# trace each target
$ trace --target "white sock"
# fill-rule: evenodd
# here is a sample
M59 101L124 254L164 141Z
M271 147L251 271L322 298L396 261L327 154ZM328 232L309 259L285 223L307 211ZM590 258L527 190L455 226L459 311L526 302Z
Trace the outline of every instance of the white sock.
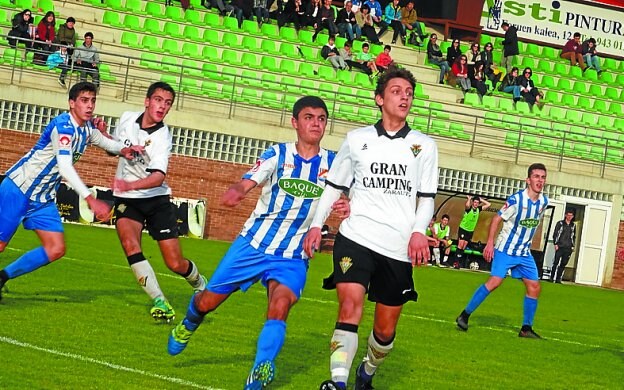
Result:
M365 372L369 375L374 375L376 370L383 362L392 349L393 347L393 341L387 345L382 345L378 343L374 336L373 332L371 332L368 341L367 355L364 359L364 368Z
M190 260L188 260L191 265L192 268L190 274L185 277L186 281L196 290L204 290L205 288L205 281L201 276L195 263Z
M354 357L357 352L358 344L358 336L356 332L347 331L339 329L335 329L332 338L330 346L331 349L330 364L331 377L334 382L338 382L347 383L349 374Z
M437 265L440 265L440 249L438 248L433 248L433 253L435 261Z
M139 284L144 290L152 300L156 298L164 298L164 295L159 285L154 272L150 264L147 260L144 260L131 265L132 270Z

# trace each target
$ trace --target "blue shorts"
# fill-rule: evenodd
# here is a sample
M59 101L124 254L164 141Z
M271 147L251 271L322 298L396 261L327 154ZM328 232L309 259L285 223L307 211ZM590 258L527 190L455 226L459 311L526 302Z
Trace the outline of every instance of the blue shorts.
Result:
M61 218L55 203L50 201L44 203L31 201L24 195L13 181L6 177L0 184L0 241L8 243L22 222L25 229L30 230L40 230L54 232L63 232L63 226L61 222Z
M513 256L495 249L493 263L492 261L491 275L496 277L505 278L508 270L511 270L511 277L518 279L539 280L538 271L533 256L529 254L528 256Z
M308 266L307 260L286 258L267 254L251 246L250 242L245 237L240 236L234 241L214 272L207 286L209 291L219 294L229 294L239 289L246 292L255 282L260 281L266 288L269 280L274 280L290 289L299 299L305 285Z

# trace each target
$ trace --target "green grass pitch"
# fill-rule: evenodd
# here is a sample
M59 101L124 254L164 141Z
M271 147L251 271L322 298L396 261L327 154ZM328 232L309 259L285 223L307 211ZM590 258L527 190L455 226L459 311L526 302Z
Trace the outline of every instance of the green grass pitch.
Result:
M264 289L258 284L246 293L236 293L204 322L183 354L171 358L166 351L167 338L172 325L156 324L149 315L150 302L136 282L127 264L114 230L72 225L66 225L67 255L56 263L8 283L9 291L0 303L0 389L133 389L168 388L241 389L254 358L256 338L263 324L266 301ZM454 321L478 285L487 279L484 273L426 267L413 270L420 302L405 305L394 348L372 383L379 389L621 389L624 382L624 292L577 286L544 283L534 327L546 340L521 339L516 336L522 320L523 284L509 279L472 315L469 332L457 331ZM311 261L308 282L301 301L293 308L288 323L286 344L277 360L277 374L272 389L314 389L329 376L329 342L337 312L335 292L320 289L321 281L330 271L330 256L322 254ZM153 241L144 235L145 253L157 272L161 287L178 313L176 323L183 317L192 290L185 281L167 270ZM229 243L183 239L184 254L198 263L202 272L209 276ZM0 269L38 242L34 233L20 230L0 258ZM360 346L354 365L361 359L371 327L372 305L368 304L359 332Z

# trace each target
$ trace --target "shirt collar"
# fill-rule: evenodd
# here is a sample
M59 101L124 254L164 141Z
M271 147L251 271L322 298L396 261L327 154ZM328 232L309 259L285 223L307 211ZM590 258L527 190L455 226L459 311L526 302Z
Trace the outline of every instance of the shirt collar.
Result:
M144 114L143 112L137 119L136 122L139 126L140 129L145 131L149 133L150 134L158 130L163 127L164 127L164 122L159 122L152 126L148 128L143 128L142 125L142 121Z
M407 135L411 130L407 123L398 131L395 135L391 136L387 133L386 129L383 128L381 119L374 126L377 131L378 136L385 136L391 139L401 138L405 138Z

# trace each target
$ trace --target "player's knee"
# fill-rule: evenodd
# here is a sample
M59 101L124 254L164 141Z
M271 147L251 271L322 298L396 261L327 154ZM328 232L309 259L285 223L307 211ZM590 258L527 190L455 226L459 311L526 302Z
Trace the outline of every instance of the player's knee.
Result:
M381 324L374 324L374 333L376 338L385 343L389 343L394 339L396 330L393 326L385 325Z
M65 254L65 246L64 242L60 242L58 243L48 244L48 245L44 247L45 251L49 258L49 261L54 261L64 256Z
M0 241L0 253L4 251L7 245L7 243Z
M527 294L529 297L536 298L538 297L541 291L541 285L536 281L531 281L526 284L527 290Z
M280 320L284 321L287 319L290 309L297 301L296 299L292 299L289 297L284 296L276 299L271 300L267 313L267 319L272 320Z
M362 303L356 301L351 299L345 299L340 302L339 315L340 319L346 319L357 318L361 317L362 309Z
M165 258L165 263L170 270L180 275L182 275L186 273L188 269L189 265L187 260L182 258Z

